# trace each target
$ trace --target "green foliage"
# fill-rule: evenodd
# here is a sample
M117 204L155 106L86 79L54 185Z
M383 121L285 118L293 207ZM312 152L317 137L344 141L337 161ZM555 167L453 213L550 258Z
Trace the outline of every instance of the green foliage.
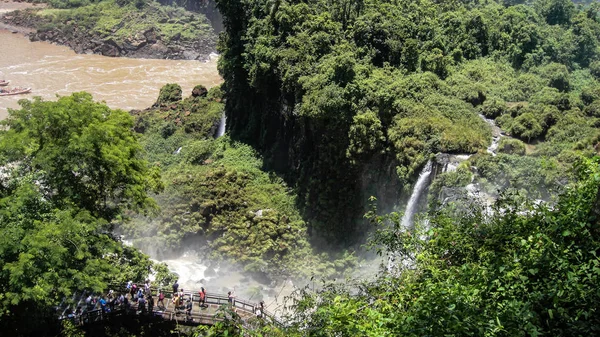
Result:
M524 113L515 118L509 130L510 133L518 138L525 139L530 142L532 138L534 139L538 137L542 134L543 130L542 125L533 113Z
M537 0L533 3L536 10L546 21L549 25L561 24L565 24L569 23L575 11L575 6L571 0Z
M372 155L372 153L378 150L382 151L382 145L385 139L382 129L382 125L377 115L373 111L368 111L364 113L353 116L353 125L350 127L349 132L350 145L347 151L347 156L359 161L361 157Z
M146 278L153 265L147 256L134 249L125 247L111 235L112 221L125 221L123 214L126 209L139 210L156 205L147 193L160 191L162 184L157 171L149 168L147 162L141 158L141 148L132 130L133 119L122 110L111 110L103 104L94 102L88 93L75 93L52 102L37 97L32 101L20 100L20 110L9 110L9 117L1 123L7 128L0 132L0 157L2 168L0 183L0 258L3 267L0 271L0 328L11 336L25 336L52 333L56 326L55 306L83 290L104 291L109 283ZM73 327L65 326L64 333L75 333Z
M173 103L176 103L182 100L182 90L180 85L175 83L171 83L165 85L160 89L159 96L154 106L166 106Z
M429 198L431 202L435 203L439 200L444 200L445 190L461 188L470 183L474 178L467 165L461 164L456 170L449 172L445 172L435 177L435 178L429 187Z
M146 43L146 33L152 33L166 44L174 38L188 43L192 43L201 39L205 41L214 41L216 38L209 22L204 15L185 11L182 7L161 6L157 1L139 0L50 0L51 8L38 11L37 15L46 22L43 26L61 31L68 38L76 31L80 34L92 33L97 34L106 39L111 39L121 47L127 44L133 44Z
M481 107L481 112L485 117L490 119L494 119L505 113L506 113L507 108L505 102L498 100L487 100Z
M478 175L476 182L482 183L484 191L492 195L498 195L498 191L511 190L515 190L519 191L524 195L533 199L547 199L551 196L562 190L568 181L572 179L572 175L567 171L572 162L562 163L556 158L551 158L524 156L513 154L505 154L501 153L496 156L492 156L485 154L478 154L471 159L471 164L477 168Z
M550 63L539 69L539 74L544 78L548 79L548 86L555 88L562 92L569 91L570 87L569 72L566 66L562 64L554 63Z
M523 1L409 1L385 2L369 0L356 3L323 0L270 2L229 0L217 0L226 28L219 45L221 56L219 66L225 80L223 88L230 134L233 138L254 145L264 157L266 168L278 170L298 192L299 203L311 224L322 234L341 243L362 236L364 225L361 215L366 199L364 188L384 179L392 182L388 188L375 191L379 201L399 199L398 192L415 180L417 169L436 152L474 153L488 146L490 134L486 124L477 116L477 112L496 120L506 132L529 143L548 141L551 134L555 146L562 138L558 153L591 135L587 126L579 141L552 131L563 112L587 106L587 116L596 116L593 89L599 85L595 77L599 48L600 24L594 8L577 8L568 0L536 0L530 7ZM544 155L550 151L541 145Z
M133 239L134 245L144 248L159 257L166 253L172 253L184 248L184 241L206 241L209 251L206 257L215 262L226 261L235 263L249 273L274 278L293 276L301 277L315 273L321 275L342 275L355 265L357 259L344 255L331 263L329 254L317 255L308 244L307 226L299 212L292 192L280 178L262 170L263 162L250 146L230 140L226 135L215 140L213 136L222 114L223 104L219 103L221 94L218 89L211 89L206 96L194 94L182 101L173 100L166 106L137 113L135 129L143 133L140 138L148 160L163 167L166 187L164 192L155 196L162 212L145 217L137 217L130 223L121 225L120 230Z
M1 133L0 146L4 165L13 164L19 167L21 175L40 172L40 183L44 186L45 197L60 205L68 205L73 203L97 216L110 220L123 208L139 209L154 206L153 200L146 195L147 191L158 191L162 187L156 170L150 167L141 157L141 149L132 130L133 120L126 112L119 110L111 110L106 105L94 102L90 94L82 92L63 97L54 102L44 101L37 96L33 101L20 100L21 110L10 110L8 118L0 123L9 129Z
M402 228L399 214L377 215L375 210L368 214L379 230L371 243L403 262L396 264L397 272L383 272L373 281L359 282L357 286L328 285L320 291L302 290L296 298L289 335L299 334L315 336L348 335L375 336L418 336L425 335L486 336L595 335L599 333L597 283L600 279L600 271L597 253L598 241L599 166L600 158L579 162L575 167L579 181L558 199L554 207L526 205L518 198L507 195L494 207L494 214L488 215L484 208L474 205L457 216L445 209L432 216L427 226L418 226L413 230Z
M600 61L594 61L590 63L589 68L591 73L596 79L600 79Z
M504 137L500 141L498 147L498 151L502 153L511 154L521 155L525 155L526 151L526 148L524 143L516 139L513 139Z

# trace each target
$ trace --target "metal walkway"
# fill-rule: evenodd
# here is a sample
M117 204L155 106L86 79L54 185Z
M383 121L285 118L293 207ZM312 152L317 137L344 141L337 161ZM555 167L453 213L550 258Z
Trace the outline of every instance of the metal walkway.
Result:
M62 303L56 307L59 320L70 319L78 325L82 325L99 321L122 315L144 315L160 317L166 320L172 320L184 325L212 325L217 322L226 319L221 315L216 315L224 306L237 313L245 324L249 320L257 317L258 304L236 298L230 305L227 295L222 295L207 293L204 305L200 306L199 290L184 291L183 305L177 307L173 302L173 297L171 292L162 291L165 295L164 306L158 306L158 288L150 288L154 303L153 309L149 311L147 299L143 308L128 295L128 305L112 305L106 304L105 309L102 309L98 300L92 307L88 307L85 300L93 292L85 291L74 294L71 299L63 299ZM265 310L262 314L262 319L278 324L281 324L272 313ZM127 290L122 287L112 287L114 296L118 298L121 293L125 294ZM192 310L188 313L185 306L189 298L192 302ZM102 294L105 299L110 289Z

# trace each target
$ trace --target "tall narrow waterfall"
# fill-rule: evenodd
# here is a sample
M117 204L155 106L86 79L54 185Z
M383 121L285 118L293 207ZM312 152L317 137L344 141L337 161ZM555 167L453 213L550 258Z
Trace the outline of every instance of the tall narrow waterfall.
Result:
M415 212L417 208L418 202L429 181L429 179L432 169L432 163L430 159L427 163L421 172L417 181L414 187L408 203L405 210L401 223L403 228L408 228L412 226L412 220Z
M223 112L219 125L216 136L216 138L218 138L224 135L226 128L226 117L225 112Z

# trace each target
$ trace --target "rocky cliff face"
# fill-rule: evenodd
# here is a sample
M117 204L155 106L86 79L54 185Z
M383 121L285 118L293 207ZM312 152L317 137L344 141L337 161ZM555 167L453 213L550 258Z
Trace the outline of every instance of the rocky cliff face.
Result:
M46 41L70 47L77 53L100 54L105 56L162 59L199 60L208 60L210 53L216 52L216 35L199 36L193 41L182 39L179 33L167 40L163 39L155 27L136 32L121 40L110 37L107 38L91 31L87 28L79 25L74 21L70 21L61 26L50 25L42 18L36 15L31 11L17 11L6 15L0 19L4 23L9 25L34 29L29 35L31 41ZM189 17L178 18L180 23L191 24Z

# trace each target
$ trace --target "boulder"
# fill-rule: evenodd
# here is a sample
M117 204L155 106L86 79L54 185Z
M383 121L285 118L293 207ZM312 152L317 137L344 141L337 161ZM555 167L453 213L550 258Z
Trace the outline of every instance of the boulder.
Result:
M120 55L121 53L121 48L118 44L117 42L112 39L106 39L100 49L100 51L104 56L115 57Z
M164 54L168 52L168 48L160 41L156 41L156 43L152 44L150 47L153 53L155 53Z
M144 36L148 44L153 44L157 42L157 37L156 33L153 28L151 28L143 33Z
M192 97L206 97L208 92L207 88L202 85L196 85L192 91Z
M120 55L120 52L118 48L113 45L108 44L104 44L100 49L101 54L105 56L114 57L116 57Z
M123 44L123 48L130 51L134 51L139 49L145 46L148 42L147 38L144 34L140 33L139 33L134 36L135 37L127 38Z
M184 50L183 53L183 58L187 60L194 60L198 59L201 55L197 52L193 50Z

